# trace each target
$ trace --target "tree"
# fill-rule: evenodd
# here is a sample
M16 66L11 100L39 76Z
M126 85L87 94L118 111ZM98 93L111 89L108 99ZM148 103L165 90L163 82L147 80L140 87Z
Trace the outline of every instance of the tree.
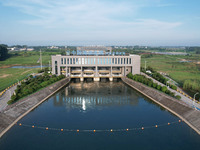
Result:
M0 47L0 60L5 60L8 56L8 54L7 45L1 44Z

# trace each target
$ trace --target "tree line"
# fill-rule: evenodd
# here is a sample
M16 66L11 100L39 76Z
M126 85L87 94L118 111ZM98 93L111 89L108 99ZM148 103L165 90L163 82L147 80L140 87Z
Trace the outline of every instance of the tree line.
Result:
M7 47L7 45L1 44L0 45L0 61L7 59L9 57Z

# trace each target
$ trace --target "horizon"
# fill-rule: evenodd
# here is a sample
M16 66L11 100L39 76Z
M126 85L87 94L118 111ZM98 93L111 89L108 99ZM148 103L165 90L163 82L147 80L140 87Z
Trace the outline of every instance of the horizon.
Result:
M53 45L59 46L64 45L73 46L71 45L83 46L92 45L119 46L123 45L128 46L138 45L153 46L157 47L162 46L200 46L200 13L198 8L200 1L194 0L192 2L185 0L181 1L175 0L168 0L167 2L162 0L139 0L112 0L108 1L102 0L74 0L76 1L64 0L57 1L49 0L0 0L0 15L1 19L0 24L1 29L0 34L0 43L10 45L48 46Z

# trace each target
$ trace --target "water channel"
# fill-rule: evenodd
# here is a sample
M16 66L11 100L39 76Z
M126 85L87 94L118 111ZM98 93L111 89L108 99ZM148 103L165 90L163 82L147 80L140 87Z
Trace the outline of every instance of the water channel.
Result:
M34 150L38 149L45 150L65 149L70 150L82 149L93 150L123 150L135 149L162 150L186 150L190 149L197 150L200 146L200 136L184 123L177 123L178 118L142 95L129 87L120 81L121 82L92 82L72 83L58 92L22 119L20 121L22 126L16 125L11 128L0 140L0 150ZM47 127L50 129L46 130L44 128L35 128L38 127ZM177 122L173 124L165 125L169 122ZM135 129L126 131L127 128L130 129L134 128ZM155 125L163 125L156 128ZM34 128L30 127L33 125L37 126ZM74 131L68 131L65 129L74 130ZM78 128L80 132L75 132ZM144 130L140 129L145 126ZM92 132L95 128L96 132ZM59 130L64 128L64 131ZM29 126L24 126L22 125L31 125ZM112 128L113 132L110 131Z

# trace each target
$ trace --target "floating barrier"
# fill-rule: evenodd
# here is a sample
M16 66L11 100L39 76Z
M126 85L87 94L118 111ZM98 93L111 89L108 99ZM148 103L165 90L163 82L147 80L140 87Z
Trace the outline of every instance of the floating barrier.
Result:
M182 122L182 120L180 120L173 122L169 122L164 124L156 125L158 124L151 126L142 127L134 128L118 129L91 129L86 130L86 129L81 130L77 129L72 129L56 128L52 128L40 126L32 125L25 124L19 123L15 124L18 125L22 127L26 127L35 128L46 130L51 130L65 132L94 132L92 133L99 132L126 132L136 130L143 130L147 129L156 128L160 127L167 126L174 124L178 124Z

